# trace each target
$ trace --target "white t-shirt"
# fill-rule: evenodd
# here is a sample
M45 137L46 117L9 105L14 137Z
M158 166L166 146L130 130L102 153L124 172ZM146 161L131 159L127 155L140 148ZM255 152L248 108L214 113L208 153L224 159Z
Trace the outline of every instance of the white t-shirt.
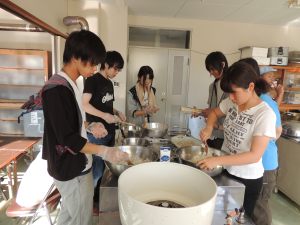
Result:
M266 136L272 138L276 138L276 130L275 128L276 118L275 114L271 108L264 102L262 102L256 106L253 107L242 112L238 112L238 106L232 102L229 98L228 98L223 101L219 104L220 109L226 116L223 126L224 126L224 141L222 149L230 154L236 154L244 152L250 151L252 142L254 136ZM255 179L259 178L263 176L264 169L262 163L261 158L258 162L249 164L234 166L225 166L225 169L231 174L235 176L247 179Z

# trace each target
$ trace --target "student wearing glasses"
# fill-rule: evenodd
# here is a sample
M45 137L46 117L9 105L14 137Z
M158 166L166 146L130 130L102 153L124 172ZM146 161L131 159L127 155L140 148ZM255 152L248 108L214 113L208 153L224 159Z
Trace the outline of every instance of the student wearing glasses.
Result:
M124 60L120 53L116 51L108 51L106 54L105 62L101 64L100 70L101 71L86 79L83 94L83 105L86 115L87 122L90 124L87 135L89 142L100 145L110 146L114 146L115 142L115 123L119 121L125 121L126 119L125 115L121 112L115 109L113 105L114 97L114 88L111 80L121 71L124 65ZM100 184L101 178L105 168L104 163L101 157L93 155L93 173L95 192L94 201L98 202L98 187ZM97 135L94 135L93 128L99 126L104 126L103 132Z

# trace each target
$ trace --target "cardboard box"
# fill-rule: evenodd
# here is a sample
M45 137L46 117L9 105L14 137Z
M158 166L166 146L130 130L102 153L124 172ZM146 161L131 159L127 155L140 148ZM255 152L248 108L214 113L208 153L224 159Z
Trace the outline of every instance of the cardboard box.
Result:
M259 66L260 65L270 65L270 58L266 57L253 56L252 58L256 60Z
M250 46L246 47L240 48L241 54L241 59L251 57L263 57L267 58L268 52L268 48L258 47L248 47Z
M288 64L288 57L271 57L270 65L282 65L284 66Z
M24 132L24 136L27 137L43 137L44 129L44 121L43 110L37 110L24 114L23 116Z

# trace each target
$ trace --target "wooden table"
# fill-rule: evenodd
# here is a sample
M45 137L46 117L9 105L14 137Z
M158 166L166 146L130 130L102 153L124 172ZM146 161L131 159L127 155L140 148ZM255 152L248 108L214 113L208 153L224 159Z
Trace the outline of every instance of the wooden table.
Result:
M16 137L12 137L0 136L0 167L1 171L4 167L6 169L6 173L8 177L8 182L9 198L11 198L15 196L17 189L17 161L20 157L24 155L28 155L32 161L33 159L33 150L32 152L33 146L41 139L39 138L34 138Z

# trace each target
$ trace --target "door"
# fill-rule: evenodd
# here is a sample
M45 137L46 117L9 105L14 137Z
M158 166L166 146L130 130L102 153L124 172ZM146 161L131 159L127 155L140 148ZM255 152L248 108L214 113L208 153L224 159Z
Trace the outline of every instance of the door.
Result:
M141 66L146 65L150 66L153 69L154 75L153 85L152 86L156 88L156 96L157 104L160 109L156 114L152 121L158 122L165 123L166 101L165 102L166 90L166 86L168 74L168 49L149 48L143 47L129 47L128 64L127 87L128 90L137 83L137 75L139 70Z
M185 116L180 114L180 105L186 105L187 101L187 90L189 66L188 64L189 56L189 50L177 50L165 48L132 47L129 47L128 63L127 86L127 90L136 84L138 71L141 66L146 65L150 66L154 72L154 78L153 85L156 89L156 98L158 106L161 109L154 115L152 120L155 122L167 123L170 127L174 125L181 126L186 126Z
M166 102L166 123L171 127L175 126L182 127L187 127L187 118L186 114L180 112L180 106L187 106L188 94L189 68L189 62L190 52L187 50L179 50L169 49L168 70L168 76Z

